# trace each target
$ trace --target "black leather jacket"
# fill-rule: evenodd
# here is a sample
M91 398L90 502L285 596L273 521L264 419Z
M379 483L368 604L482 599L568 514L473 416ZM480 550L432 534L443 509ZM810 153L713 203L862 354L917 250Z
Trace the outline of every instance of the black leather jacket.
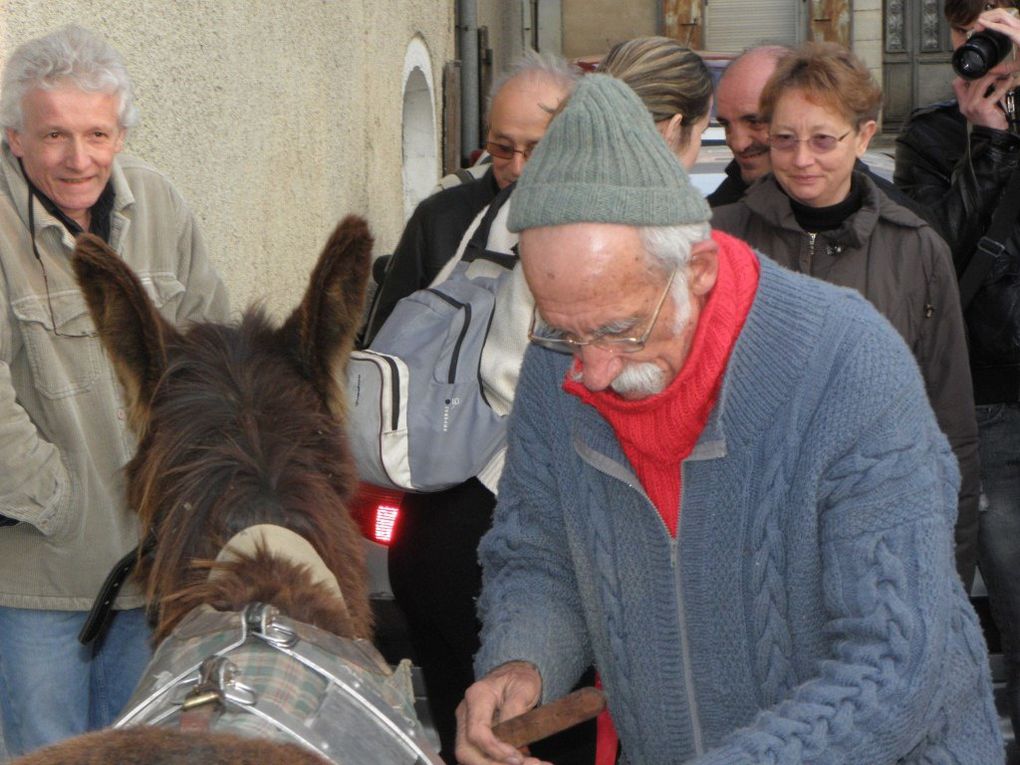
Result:
M734 158L725 168L726 177L714 191L706 197L710 207L714 208L738 202L743 196L749 185L742 179L740 168L737 162Z
M988 228L1000 196L1020 158L1020 137L1007 132L978 126L972 128L968 147L967 123L954 100L919 109L910 118L897 139L895 181L899 187L926 208L926 216L949 243L958 277L966 269L978 242ZM1002 253L985 278L984 284L965 311L975 401L978 405L1020 401L1020 221L1018 217Z

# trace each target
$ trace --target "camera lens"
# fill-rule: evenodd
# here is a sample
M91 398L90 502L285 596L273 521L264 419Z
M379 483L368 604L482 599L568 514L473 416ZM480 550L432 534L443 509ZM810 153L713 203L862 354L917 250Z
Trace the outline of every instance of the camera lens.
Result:
M985 75L1008 55L1012 48L1012 41L1003 34L989 30L984 30L973 35L953 53L952 60L953 69L957 74L966 79L976 79Z

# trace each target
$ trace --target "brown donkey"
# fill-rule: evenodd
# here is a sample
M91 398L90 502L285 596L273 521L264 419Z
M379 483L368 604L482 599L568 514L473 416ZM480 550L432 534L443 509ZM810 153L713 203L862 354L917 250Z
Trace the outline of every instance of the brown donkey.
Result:
M346 508L358 482L342 427L343 395L332 379L334 366L341 365L353 346L368 277L372 240L364 221L349 216L334 232L316 264L304 299L280 328L273 328L261 310L248 310L237 326L198 324L181 333L161 316L131 269L96 236L82 235L74 254L74 269L99 335L127 392L129 419L139 438L137 453L127 467L128 504L139 513L142 537L154 539L153 551L140 560L138 570L155 622L155 642L162 642L183 616L202 603L223 610L238 610L251 601L269 602L291 617L346 637L371 638L371 620L360 535ZM340 583L347 608L319 586L312 586L286 563L273 571L248 559L234 564L233 576L211 578L202 563L214 560L230 537L253 524L276 523L308 540Z
M358 327L370 265L371 237L364 220L351 216L339 225L319 258L303 301L281 327L275 329L260 310L249 310L237 325L198 324L181 333L160 316L137 277L98 237L80 236L73 265L98 333L126 390L131 422L140 439L137 454L127 467L128 503L138 511L146 545L137 567L155 625L156 654L118 726L148 723L163 727L103 731L25 757L25 763L157 762L298 763L291 748L260 740L261 755L212 729L304 744L309 757L355 763L440 762L423 741L414 716L408 677L393 673L370 644L372 629L361 537L346 508L358 482L343 430L344 394L334 381L334 370L342 370ZM260 687L276 673L286 676L282 690ZM201 732L195 738L167 726ZM360 726L358 731L336 732L342 726Z

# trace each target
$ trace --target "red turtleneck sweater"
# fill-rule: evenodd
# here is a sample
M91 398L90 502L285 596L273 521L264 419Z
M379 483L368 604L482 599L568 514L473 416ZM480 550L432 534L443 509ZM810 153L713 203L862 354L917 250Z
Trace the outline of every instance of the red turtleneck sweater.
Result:
M757 259L746 244L721 232L712 232L719 247L718 277L700 315L689 354L679 374L662 393L637 400L626 400L610 389L594 393L568 377L564 384L565 390L593 406L610 423L642 485L663 519L671 535L676 537L680 510L681 480L680 464L692 451L716 402L730 354L743 325L757 289L760 267ZM579 358L573 371L579 370Z

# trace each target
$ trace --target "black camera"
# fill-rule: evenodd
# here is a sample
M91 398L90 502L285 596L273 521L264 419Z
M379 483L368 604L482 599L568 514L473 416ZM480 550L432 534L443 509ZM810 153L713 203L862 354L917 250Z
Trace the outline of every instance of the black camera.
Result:
M952 65L955 72L964 79L973 80L982 77L1013 52L1013 44L1010 38L1001 33L987 29L973 34L952 54ZM1016 15L1015 9L1010 10Z

